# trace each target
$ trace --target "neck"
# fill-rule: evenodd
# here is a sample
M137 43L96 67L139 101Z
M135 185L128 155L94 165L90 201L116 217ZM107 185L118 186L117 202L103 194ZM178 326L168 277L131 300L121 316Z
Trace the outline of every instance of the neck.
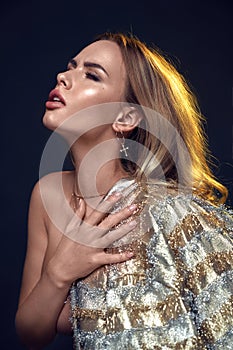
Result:
M106 195L116 182L122 178L128 177L128 174L122 170L121 165L119 168L118 164L111 164L114 162L110 162L99 170L97 174L91 172L85 175L83 175L75 169L74 174L74 187L73 187L75 194L80 195L84 198L100 197Z
M75 166L73 191L84 198L106 194L119 179L129 176L124 170L119 159L119 143L114 140L110 140L106 143L102 142L101 144L97 145L93 148L82 147L81 145L76 145L72 146L72 154Z

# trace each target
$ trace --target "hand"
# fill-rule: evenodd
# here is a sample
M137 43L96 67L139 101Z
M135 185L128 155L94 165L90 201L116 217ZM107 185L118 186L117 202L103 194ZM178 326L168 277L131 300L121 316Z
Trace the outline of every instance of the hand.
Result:
M64 233L69 238L81 244L97 248L105 248L112 244L115 241L119 239L131 230L136 226L135 220L130 220L127 224L123 224L117 228L115 226L125 219L132 215L137 210L137 205L134 204L114 214L109 214L110 211L115 204L119 199L119 194L113 194L107 200L100 203L93 211L89 217L83 220L85 213L86 206L84 200L80 199L79 207L67 226Z
M68 225L64 234L59 244L53 257L48 264L48 270L55 282L62 286L70 284L75 280L86 276L102 265L122 262L134 256L131 252L118 254L106 254L104 249L117 240L132 230L136 225L136 221L133 220L116 228L115 226L125 219L130 217L137 209L137 205L132 205L114 214L108 214L110 210L120 197L115 194L99 204L89 217L83 220L86 208L85 202L81 199L76 213Z

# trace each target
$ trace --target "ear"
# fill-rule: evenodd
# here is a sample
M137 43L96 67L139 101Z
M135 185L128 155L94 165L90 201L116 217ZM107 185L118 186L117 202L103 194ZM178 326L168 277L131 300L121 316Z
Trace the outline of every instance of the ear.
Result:
M136 108L127 106L128 107L124 107L116 118L113 124L112 125L114 132L120 132L120 133L132 131L134 128L138 126L142 119L142 116Z

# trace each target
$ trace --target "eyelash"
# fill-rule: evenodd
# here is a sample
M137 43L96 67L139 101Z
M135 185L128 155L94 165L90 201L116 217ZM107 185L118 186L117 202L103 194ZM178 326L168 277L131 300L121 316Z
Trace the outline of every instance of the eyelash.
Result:
M95 74L88 72L86 72L85 75L86 77L95 81L98 82L100 81L100 78Z
M86 72L85 74L86 78L88 78L94 81L99 82L101 79L95 74L90 72ZM67 69L67 71L71 70L73 67L68 66Z

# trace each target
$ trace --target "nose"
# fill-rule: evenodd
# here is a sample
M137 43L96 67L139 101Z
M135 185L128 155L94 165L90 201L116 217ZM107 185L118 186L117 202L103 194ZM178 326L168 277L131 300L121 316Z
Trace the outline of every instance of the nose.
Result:
M66 73L68 72L62 72L64 73L59 73L57 76L57 81L58 85L62 85L64 88L69 89L70 89L72 85L71 80L67 75Z

